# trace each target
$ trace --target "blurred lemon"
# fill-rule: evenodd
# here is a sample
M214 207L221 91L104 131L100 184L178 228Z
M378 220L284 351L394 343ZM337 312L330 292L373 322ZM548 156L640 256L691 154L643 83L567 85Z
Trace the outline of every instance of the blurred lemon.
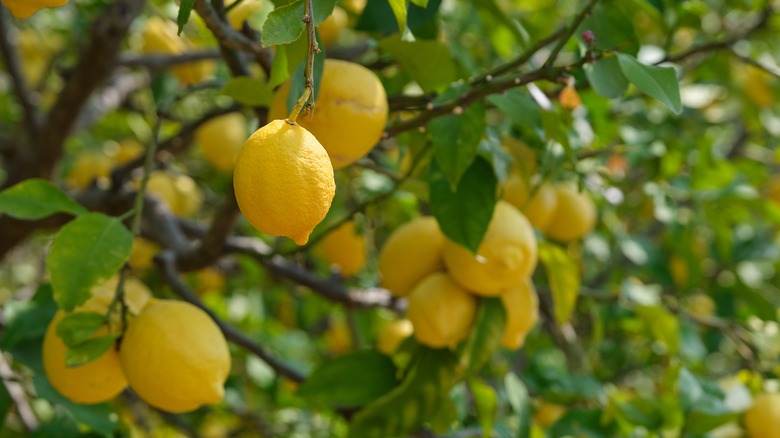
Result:
M413 326L411 321L405 319L403 320L396 320L388 323L383 326L379 334L377 342L377 350L387 355L392 355L397 349L401 342L413 334Z
M77 154L71 167L65 179L68 184L76 188L85 188L91 184L94 180L103 178L104 179L109 177L113 164L111 158L107 155L100 151L84 151Z
M425 277L443 268L443 253L444 237L435 218L429 216L414 219L396 229L387 239L379 254L379 269L381 276L381 285L391 291L395 296L402 297L408 295L412 288Z
M326 235L316 247L316 251L320 255L332 266L338 267L340 274L345 277L350 277L358 272L365 266L367 259L367 245L366 236L359 233L353 220L349 220L340 226Z
M7 7L14 17L21 19L27 18L43 8L49 8L62 6L66 4L68 0L2 0L3 5Z
M528 182L521 176L516 173L511 173L507 179L505 185L505 190L502 199L511 204L523 213L531 224L538 229L545 229L552 219L557 203L556 191L549 184L542 184L534 195L529 201L530 189Z
M128 263L134 270L143 271L148 269L153 263L153 259L160 250L160 246L156 243L147 239L140 237L136 237L133 242L133 245L130 257Z
M349 19L345 10L338 6L335 6L331 15L320 24L318 28L320 38L324 46L327 47L332 46L337 40L342 30L348 26Z
M753 404L744 414L744 424L749 438L780 438L780 393L763 393L755 396Z
M179 174L177 175L160 170L151 172L147 185L147 193L156 197L166 204L173 214L180 217L188 217L193 215L199 211L203 201L203 194L193 179L186 175Z
M208 163L218 170L225 172L232 172L237 158L247 138L246 119L243 114L235 112L209 120L197 129L195 136L199 149Z
M553 239L562 242L568 242L582 238L595 228L597 216L597 209L591 198L585 193L579 192L576 185L564 183L554 185L557 196L557 205L552 219L543 232Z
M531 280L527 279L514 286L511 287L502 293L501 300L507 315L507 321L502 340L502 346L507 349L514 350L521 348L525 341L526 336L533 328L538 320L538 297Z
M457 344L468 336L475 318L477 299L456 283L446 273L434 273L424 278L411 292L408 297L407 315L413 326L413 334L420 343L435 348L441 348L445 347L454 348Z

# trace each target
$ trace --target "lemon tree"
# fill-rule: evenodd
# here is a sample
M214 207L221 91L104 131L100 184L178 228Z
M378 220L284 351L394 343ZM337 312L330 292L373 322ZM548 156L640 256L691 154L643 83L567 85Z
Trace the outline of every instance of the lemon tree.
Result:
M780 393L780 131L778 1L562 0L551 1L387 0L112 0L0 0L0 437L438 437L775 437Z

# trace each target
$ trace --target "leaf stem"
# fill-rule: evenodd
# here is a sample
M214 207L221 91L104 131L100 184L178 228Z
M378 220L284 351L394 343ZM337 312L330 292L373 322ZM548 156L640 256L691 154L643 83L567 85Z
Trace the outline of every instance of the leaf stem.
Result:
M314 104L314 97L313 70L315 54L320 52L316 39L315 30L315 24L313 14L313 0L304 0L304 16L302 20L305 24L308 41L308 46L306 62L304 73L304 89L288 117L287 122L292 124L296 123L298 115L305 109L313 108ZM311 108L306 108L308 104Z

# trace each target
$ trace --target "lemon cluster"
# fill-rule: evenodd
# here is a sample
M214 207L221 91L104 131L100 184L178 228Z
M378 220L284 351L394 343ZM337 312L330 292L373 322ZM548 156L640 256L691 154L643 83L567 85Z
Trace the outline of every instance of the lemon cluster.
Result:
M109 401L129 386L141 398L153 406L166 411L176 413L191 411L203 405L216 403L222 399L224 392L223 386L230 370L230 355L226 341L220 329L205 312L193 305L182 301L154 299L144 284L133 278L127 278L124 285L129 321L119 349L112 348L94 361L75 367L66 366L66 346L56 331L65 314L60 310L48 326L43 343L43 360L45 373L53 387L64 396L76 403L92 404ZM118 279L114 279L92 290L92 297L74 312L94 312L106 314L114 297ZM101 336L110 333L107 324L97 331L94 336ZM112 329L119 325L118 316L111 324Z
M533 151L524 144L510 138L506 138L504 145L514 157L515 164L505 182L503 200L518 208L527 218L531 224L549 238L564 243L580 239L594 229L597 218L597 210L593 200L571 183L542 183L538 188L534 188L532 182L536 169L536 157Z
M521 347L527 334L534 326L538 318L537 299L530 277L537 263L537 243L530 223L516 208L504 201L499 201L482 242L476 254L445 238L433 217L423 217L410 221L393 232L380 252L379 265L383 286L397 296L408 298L407 315L413 327L414 335L419 342L435 348L453 348L468 336L475 318L478 296L500 297L507 313L507 322L502 343L505 348L516 349Z

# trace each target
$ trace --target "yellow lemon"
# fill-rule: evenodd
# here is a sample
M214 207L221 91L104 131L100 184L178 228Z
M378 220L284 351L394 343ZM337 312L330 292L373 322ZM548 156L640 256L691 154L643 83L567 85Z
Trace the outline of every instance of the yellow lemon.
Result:
M216 268L212 267L206 267L196 272L194 276L195 284L195 292L199 295L214 291L220 292L224 291L226 280L224 274Z
M102 152L94 151L86 151L80 153L76 156L72 165L66 177L66 182L76 188L84 188L90 185L95 179L106 178L109 176L113 165L111 158Z
M538 297L530 278L516 285L509 288L501 294L501 300L506 312L507 320L502 340L502 346L507 349L514 350L521 348L524 343L526 336L535 325L538 320Z
M28 18L36 12L44 8L60 7L66 4L68 0L2 0L3 5L7 7L14 17L21 19Z
M331 15L320 24L318 28L320 38L324 46L328 47L332 45L336 42L341 32L348 24L348 16L345 10L338 6L335 6Z
M76 403L91 404L109 401L127 387L127 382L120 363L119 354L115 348L111 348L96 360L77 367L66 367L66 346L56 332L58 324L65 316L64 312L58 311L46 330L42 348L44 370L48 379L54 388L65 397ZM115 296L119 278L116 276L92 290L92 296L81 306L74 312L88 312L106 313ZM131 315L138 314L151 298L151 293L145 285L133 277L126 277L124 285L124 300ZM108 327L103 326L93 336L108 335ZM114 314L114 323L119 322L120 315Z
M392 355L397 349L400 344L407 338L413 334L414 329L411 321L405 319L403 320L398 320L387 323L380 331L377 342L377 350L387 355Z
M557 205L551 221L543 232L553 239L562 242L568 242L579 239L593 230L596 224L597 212L595 204L588 195L579 191L575 185L563 183L554 186L557 196Z
M147 184L147 192L151 195L156 197L165 203L172 213L180 217L188 217L198 212L202 204L203 198L203 194L193 179L186 175L176 175L160 170L151 173Z
M328 347L329 351L335 355L340 355L345 353L352 349L352 337L347 323L342 319L333 319L329 328L324 335L325 342Z
M173 413L179 413L191 411L203 405L218 403L224 395L223 385L229 374L231 361L227 343L220 329L204 311L189 303L171 300L152 300L138 316L131 320L125 333L120 350L121 364L130 386L138 396L154 407Z
M274 120L251 135L244 145L236 161L234 173L234 184L236 197L240 209L250 224L262 232L272 235L289 237L299 245L306 243L313 228L322 221L330 207L335 191L335 183L333 169L326 151L313 135L297 124L290 124L283 120Z
M127 381L121 367L118 352L113 347L97 359L84 365L73 367L66 366L66 346L56 332L58 324L66 314L59 310L49 325L44 336L42 351L42 356L45 374L53 387L62 395L75 403L86 404L101 403L112 399L127 387ZM96 332L96 337L108 334L107 328L103 327Z
M388 113L387 99L384 87L375 74L361 65L340 60L326 59L319 92L313 113L299 116L297 122L313 134L327 151L335 169L344 167L356 161L368 153L379 141L386 124ZM275 94L269 112L269 119L285 119L288 115L286 103L291 81L287 81Z
M407 317L411 321L415 338L421 343L434 348L441 348L446 347L453 348L469 334L475 317L477 302L476 298L456 283L446 273L434 273L423 279L410 293L408 299Z
M408 295L412 288L425 277L443 268L443 254L444 236L440 230L435 218L429 216L416 218L401 226L388 237L379 255L379 268L382 286L392 292L395 296L402 297Z
M151 54L178 55L185 53L192 44L183 36L179 36L177 27L174 22L154 16L148 19L143 34L142 52ZM171 67L171 71L183 85L189 85L203 81L212 75L214 66L213 62L205 61L195 61Z
M780 438L780 393L763 393L758 395L754 398L753 405L744 414L744 424L749 438Z
M125 139L119 142L118 148L112 157L115 164L125 164L143 155L145 150L144 146L141 143L134 139Z
M454 242L446 240L444 244L444 260L450 274L461 286L479 295L490 296L500 295L507 287L514 285L531 275L537 263L537 243L530 223L516 208L504 201L499 201L496 205L490 222L476 255Z
M368 0L342 0L342 5L346 8L352 13L356 15L360 15L365 8Z
M141 237L136 237L134 240L131 254L128 263L135 270L143 271L149 268L153 263L153 259L160 250L160 246L154 242Z
M521 211L532 225L539 229L544 229L552 219L557 203L556 191L550 185L544 184L541 185L531 200L529 200L530 190L528 182L521 176L515 173L511 173L507 179L505 185L505 190L502 199L508 202Z
M204 124L196 131L195 136L199 149L208 163L218 170L225 172L232 172L235 161L243 145L247 138L246 119L244 115L236 112L212 119Z
M61 42L54 38L47 38L42 35L42 32L33 28L27 27L19 30L17 44L21 59L22 74L32 88L38 88L50 64L52 55L61 49Z
M510 153L513 159L513 170L517 172L524 177L529 178L537 172L537 157L535 151L522 141L507 136L504 137L502 142L504 149Z
M540 402L536 408L533 415L533 421L539 426L546 429L556 423L566 412L566 407L564 406L552 403Z
M342 276L347 277L354 275L361 270L366 263L367 259L367 247L366 236L359 233L354 222L351 220L346 222L325 236L317 246L317 252L331 265L337 266Z
M238 30L242 28L244 22L257 11L263 7L263 2L260 0L244 0L236 6L231 8L227 14L228 21L231 27ZM228 7L236 1L225 2Z

